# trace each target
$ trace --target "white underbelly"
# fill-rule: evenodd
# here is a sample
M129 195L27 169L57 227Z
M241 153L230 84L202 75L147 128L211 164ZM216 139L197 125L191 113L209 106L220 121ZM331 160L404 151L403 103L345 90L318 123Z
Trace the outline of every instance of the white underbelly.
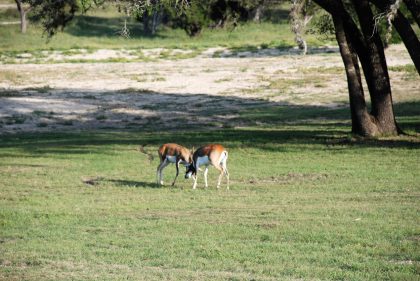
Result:
M176 156L166 156L167 161L171 163L176 163Z
M206 165L206 166L210 164L209 157L207 156L201 156L203 157L198 157L197 160L196 166L199 166L197 167L201 166Z
M169 163L176 163L176 161L177 157L175 156L171 156L167 155L166 158ZM186 162L182 160L181 159L180 164L181 164L185 166L187 166L191 163Z

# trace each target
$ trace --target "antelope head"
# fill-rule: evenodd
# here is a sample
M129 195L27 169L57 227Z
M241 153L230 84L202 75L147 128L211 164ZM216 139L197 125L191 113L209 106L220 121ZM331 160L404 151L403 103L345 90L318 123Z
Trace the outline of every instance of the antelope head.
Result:
M196 175L196 171L197 172L193 161L190 162L192 163L188 166L187 167L185 177L185 179L188 179L192 177L190 176Z

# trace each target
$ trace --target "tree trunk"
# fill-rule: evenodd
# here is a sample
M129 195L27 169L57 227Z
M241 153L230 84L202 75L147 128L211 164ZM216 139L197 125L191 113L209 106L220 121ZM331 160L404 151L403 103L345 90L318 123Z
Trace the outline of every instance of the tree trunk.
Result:
M26 33L27 29L27 23L26 16L26 12L22 10L21 14L20 12L21 26L21 33Z
M150 25L149 23L150 17L147 13L146 11L143 15L142 19L143 25L143 30L146 34L150 34L151 32Z
M403 13L397 11L393 20L392 19L392 23L403 41L418 72L420 75L420 42L410 23ZM386 12L392 2L388 1L386 4L383 0L371 0L382 12Z
M364 74L369 90L372 107L371 114L365 115L361 115L365 120L359 125L363 126L373 123L377 128L377 130L366 127L359 131L366 132L368 136L383 135L394 135L401 132L396 124L393 109L390 82L382 42L377 32L373 32L374 23L372 11L367 0L352 0L361 23L362 33L347 10L349 7L344 5L342 1L324 0L313 0L319 5L332 15L335 19L339 18L342 22L343 30L346 36L347 41L356 52L362 65ZM355 123L354 128L358 128L359 124Z
M158 26L160 22L160 15L158 11L155 11L153 12L152 21L151 34L155 35L154 34L156 33Z
M303 35L305 26L309 22L311 17L306 16L308 15L304 15L304 19L301 14L304 13L304 9L303 3L298 0L293 0L290 15L291 29L292 31L295 35L295 41L297 44L300 50L302 50L303 55L306 55L307 51L307 45L306 40L305 40Z
M413 16L415 20L416 21L418 26L420 27L420 1L418 0L404 0L404 2L410 12Z
M17 4L17 8L20 15L21 29L21 33L26 33L27 29L27 23L26 16L27 10L26 12L22 4L21 0L15 0L16 4Z
M379 133L378 129L368 112L366 104L361 80L361 76L356 53L351 45L347 40L341 18L334 16L333 19L335 29L336 39L339 45L340 51L345 68L347 78L351 113L352 123L352 133L355 134L365 136L374 136Z
M253 17L253 21L258 23L260 22L263 15L264 3L262 3L258 5L255 11L255 13Z
M382 41L375 27L374 19L372 11L367 0L354 0L353 2L360 22L362 21L361 28L365 43L367 48L363 51L367 53L367 56L360 57L363 64L363 60L367 60L364 64L365 65L364 72L366 80L370 88L369 90L371 99L372 107L371 113L374 118L379 130L382 135L397 135L400 131L396 123L394 114L389 76ZM348 34L351 38L354 34Z
M399 11L398 12L393 21L393 25L394 25L396 29L404 43L417 70L420 75L420 42L406 17Z

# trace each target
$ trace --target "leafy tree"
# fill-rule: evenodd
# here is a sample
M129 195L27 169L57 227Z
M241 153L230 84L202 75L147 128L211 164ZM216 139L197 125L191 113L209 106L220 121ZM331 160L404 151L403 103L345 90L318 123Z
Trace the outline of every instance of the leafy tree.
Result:
M179 8L167 1L149 0L154 4L142 14L141 19L143 22L146 30L153 34L157 23L162 19L164 23L168 24L173 27L178 27L184 29L190 37L196 36L200 34L202 29L206 27L217 28L221 28L227 26L231 26L235 27L239 22L248 21L251 17L261 19L262 9L264 5L264 0L191 0L184 2L187 8L180 13Z
M168 3L172 3L176 6L188 0L104 0L15 0L19 12L21 17L21 29L23 33L26 32L27 23L26 18L28 12L31 11L31 19L40 22L49 37L53 36L57 31L59 29L65 27L67 23L71 21L77 12L85 12L93 7L102 5L106 3L113 3L119 6L120 10L125 12L128 14L142 14L144 11L160 2Z
M138 13L136 16L137 20L141 21L143 23L143 27L145 32L153 35L154 34L156 33L158 27L161 22L162 18L166 14L166 5L160 1L158 0L151 0L153 1L151 6L146 9L142 14Z
M82 5L82 3L77 0L64 0L60 1L52 0L15 0L20 15L21 23L21 32L25 33L27 29L27 15L30 10L33 18L31 19L41 22L50 37L53 35L59 27L64 27L73 17L75 13L79 10ZM79 0L83 2L85 0Z
M187 9L181 14L177 15L176 11L171 8L171 17L174 21L175 25L173 26L183 28L189 36L195 36L199 35L204 27L210 24L209 11L210 5L209 1L201 0L197 0L195 1L189 1L188 5L188 9Z
M407 47L418 70L418 52L420 45L418 38L414 38L408 33L402 31L400 24L412 31L410 24L400 22L396 23L395 19L404 17L398 6L400 0L379 1L371 0L338 0L313 0L317 4L328 12L332 18L335 30L336 39L339 45L346 72L348 84L353 133L366 136L389 135L394 135L402 132L395 121L389 75L385 57L383 40L380 36L371 3L379 6L382 11L386 11L386 17L396 26L399 33ZM370 96L371 104L371 111L369 112L366 104L362 82L359 61L362 67ZM410 44L405 43L411 40Z
M167 5L171 19L175 23L175 27L181 27L191 36L195 36L199 34L203 28L208 26L214 28L224 27L228 25L235 27L240 22L247 21L253 13L256 14L255 10L263 5L264 0L191 0L187 2L188 8L181 14L173 12L173 8ZM259 18L261 15L261 10L258 16Z

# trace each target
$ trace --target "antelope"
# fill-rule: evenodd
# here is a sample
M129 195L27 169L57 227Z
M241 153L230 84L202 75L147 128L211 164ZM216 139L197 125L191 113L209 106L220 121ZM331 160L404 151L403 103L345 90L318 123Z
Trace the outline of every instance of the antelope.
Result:
M229 175L227 167L228 152L222 145L218 144L211 144L201 147L195 151L193 155L192 164L188 168L185 175L185 179L192 177L194 180L193 189L196 189L197 183L197 173L200 169L200 166L205 166L204 175L205 187L208 187L207 177L208 171L208 166L211 165L215 167L220 173L217 184L217 188L220 188L220 185L223 175L225 175L227 179L227 189L229 189Z
M163 185L163 169L171 163L176 163L176 175L173 181L172 186L174 186L177 178L179 174L179 165L182 164L187 167L191 164L192 160L192 151L180 145L173 143L166 143L161 146L158 150L159 157L160 163L157 168L157 185Z

